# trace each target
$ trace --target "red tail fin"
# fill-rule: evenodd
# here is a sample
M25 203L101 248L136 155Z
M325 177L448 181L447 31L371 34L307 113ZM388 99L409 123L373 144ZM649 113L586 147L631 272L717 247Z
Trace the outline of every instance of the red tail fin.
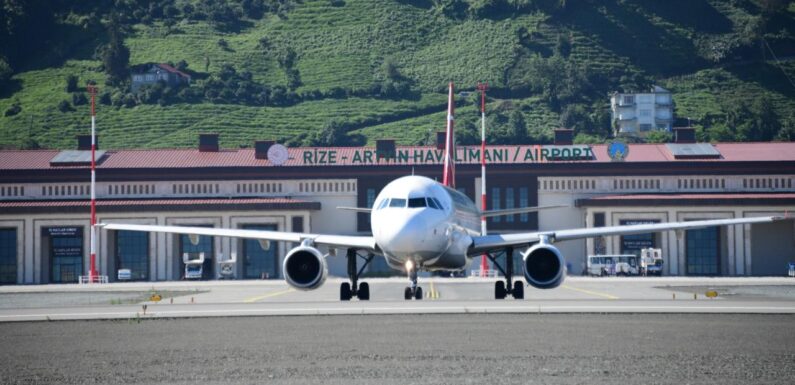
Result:
M449 84L448 106L447 123L445 147L443 183L447 187L455 188L455 152L454 129L454 86L451 81Z

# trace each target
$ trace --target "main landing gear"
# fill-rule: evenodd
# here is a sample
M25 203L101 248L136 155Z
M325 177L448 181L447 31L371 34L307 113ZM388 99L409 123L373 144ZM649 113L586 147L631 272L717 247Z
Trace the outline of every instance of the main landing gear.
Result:
M410 300L413 298L420 301L423 297L423 293L422 288L417 285L417 270L414 265L413 261L409 260L406 263L406 270L408 274L409 279L411 282L411 286L405 288L404 293L404 300Z
M370 295L369 284L366 282L357 283L361 274L369 263L373 260L374 256L373 254L369 254L366 256L359 255L354 248L347 249L347 268L348 276L351 282L345 282L340 285L340 301L348 301L354 296L361 300L370 300ZM362 258L365 262L361 268L357 270L357 257Z
M499 281L495 282L495 299L504 299L509 295L513 296L514 299L524 299L524 284L520 279L512 283L513 271L513 247L509 247L505 249L506 257L505 269L504 270L492 255L487 253L487 256L498 270L502 273L505 278L505 281Z

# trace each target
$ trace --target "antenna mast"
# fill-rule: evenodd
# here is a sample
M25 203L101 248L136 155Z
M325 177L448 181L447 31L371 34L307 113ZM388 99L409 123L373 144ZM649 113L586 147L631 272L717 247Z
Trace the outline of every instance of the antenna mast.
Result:
M91 96L91 167L90 204L91 221L90 234L90 257L89 282L93 283L98 281L98 274L96 270L96 194L95 182L96 178L96 161L95 157L96 147L95 124L95 97L97 90L96 85L88 84L87 89Z
M481 202L481 211L485 212L487 208L486 172L486 158L485 154L486 149L485 128L485 94L488 87L488 83L478 83L477 88L481 93L481 115L482 119L481 124ZM485 276L486 272L489 268L489 266L486 253L481 256L481 277ZM481 235L487 235L487 220L485 216L481 216Z

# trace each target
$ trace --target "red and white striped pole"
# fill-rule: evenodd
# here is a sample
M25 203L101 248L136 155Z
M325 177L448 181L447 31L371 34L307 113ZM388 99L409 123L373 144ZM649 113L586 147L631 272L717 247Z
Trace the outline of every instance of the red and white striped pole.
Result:
M481 209L484 213L487 209L486 171L486 160L485 153L486 149L485 128L485 93L488 87L488 83L478 83L477 87L481 94L481 116L482 118L481 131ZM489 268L489 266L486 253L481 255L481 265L480 269L481 273L481 277L485 276L486 272ZM481 216L481 231L483 236L487 235L487 221L485 216Z
M89 282L93 283L97 281L98 275L96 268L96 199L95 184L96 174L95 170L96 166L95 157L96 146L95 131L95 97L97 89L95 85L88 85L87 89L91 96L91 167L90 204L91 219L90 236L90 259Z

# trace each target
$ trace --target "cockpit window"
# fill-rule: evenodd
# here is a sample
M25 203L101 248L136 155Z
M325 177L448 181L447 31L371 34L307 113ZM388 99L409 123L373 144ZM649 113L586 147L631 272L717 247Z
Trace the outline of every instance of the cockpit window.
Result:
M437 205L440 210L444 210L444 206L440 203L440 201L435 198L431 197L428 198L428 199L433 201Z
M389 203L389 207L405 207L406 205L406 199L396 198L391 198Z
M378 206L377 209L381 209L387 206L389 199L387 198L385 199L383 199Z
M429 207L436 209L440 209L440 208L436 203L434 199L430 197L427 198L427 203Z
M408 201L408 207L411 208L415 208L426 207L426 201L424 197L422 198L410 198Z

